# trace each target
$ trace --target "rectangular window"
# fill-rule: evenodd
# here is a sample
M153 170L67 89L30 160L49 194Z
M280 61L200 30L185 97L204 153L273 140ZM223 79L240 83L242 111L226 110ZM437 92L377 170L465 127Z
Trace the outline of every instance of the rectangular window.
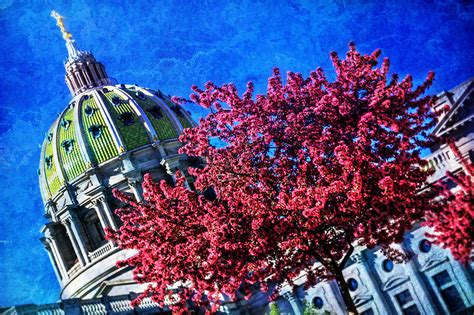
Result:
M396 298L401 307L402 306L412 301L413 301L413 299L409 291L410 290L406 290L396 295Z
M360 313L360 315L374 315L374 312L372 308L370 308Z
M433 280L436 285L443 300L446 306L450 312L453 312L465 309L465 305L452 279L447 270L445 270L433 276Z
M420 315L420 313L416 305L412 305L408 307L403 309L403 315Z
M446 284L448 284L452 282L452 280L447 270L445 270L433 276L433 279L437 287L441 287Z
M406 290L394 296L401 308L404 315L419 315L420 313L417 307L409 290Z

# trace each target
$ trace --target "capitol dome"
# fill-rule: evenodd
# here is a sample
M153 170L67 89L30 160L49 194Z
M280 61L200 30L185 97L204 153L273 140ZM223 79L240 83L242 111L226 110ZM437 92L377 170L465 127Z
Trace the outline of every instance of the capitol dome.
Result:
M104 227L116 229L122 224L113 211L121 204L110 194L114 187L141 200L141 181L144 173L150 173L157 181L163 179L173 183L175 170L184 170L191 164L186 156L177 153L181 145L178 139L184 128L195 126L188 112L173 103L162 92L129 84L117 84L107 74L104 65L97 61L91 52L79 50L70 33L65 30L62 17L53 12L66 42L68 57L65 63L67 85L73 98L47 131L42 147L38 175L44 206L44 215L48 222L40 230L45 236L41 239L47 251L61 287L60 299L79 298L84 299L143 292L144 287L134 282L131 268L116 268L115 263L130 256L133 252L121 249L104 237Z

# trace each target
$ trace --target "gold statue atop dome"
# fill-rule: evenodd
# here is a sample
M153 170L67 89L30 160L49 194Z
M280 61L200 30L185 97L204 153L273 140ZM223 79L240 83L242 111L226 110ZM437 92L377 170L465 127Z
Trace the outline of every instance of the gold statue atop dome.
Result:
M66 41L68 41L72 39L72 34L66 30L64 22L64 17L60 15L57 11L54 10L51 12L51 16L56 19L57 23L57 27L58 25L62 33L63 37Z

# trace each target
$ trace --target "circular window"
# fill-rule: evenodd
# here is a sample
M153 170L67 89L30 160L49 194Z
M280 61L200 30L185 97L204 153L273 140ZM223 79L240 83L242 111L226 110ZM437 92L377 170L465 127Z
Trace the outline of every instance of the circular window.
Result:
M100 137L102 132L102 129L100 125L91 125L93 126L89 127L89 132L91 132L93 138L96 139Z
M133 114L129 112L125 112L120 115L119 118L125 126L129 126L133 124L134 122L134 118Z
M88 105L87 105L84 110L85 114L89 117L90 116L94 113L94 109Z
M106 88L102 88L104 89L102 90L105 94L106 93L110 91Z
M386 272L391 272L393 270L394 266L393 262L391 260L387 259L385 259L382 263L383 270Z
M63 118L60 123L61 127L62 127L66 130L67 130L71 122L72 121Z
M73 148L73 141L75 140L71 139L67 139L69 140L64 140L61 144L61 145L64 149L67 154L68 152L68 154L72 152Z
M140 100L144 100L145 98L144 92L143 94L141 91L138 91L137 93L136 91L136 95Z
M321 310L324 304L324 301L319 297L315 297L312 302L313 302L314 307L319 310L320 308Z
M52 155L48 155L50 156L45 157L45 162L46 166L48 169L52 169L53 165Z
M84 100L88 100L90 98L89 95L84 95Z
M163 118L163 115L161 109L157 106L153 106L152 108L147 110L151 115L157 119L159 119Z
M358 283L355 279L351 278L347 281L347 282L350 291L356 291L358 287Z
M419 247L420 251L424 253L428 253L431 249L431 242L425 239L424 238L421 242L420 240Z
M115 105L119 105L121 103L121 99L117 96L113 96L112 99L112 103Z

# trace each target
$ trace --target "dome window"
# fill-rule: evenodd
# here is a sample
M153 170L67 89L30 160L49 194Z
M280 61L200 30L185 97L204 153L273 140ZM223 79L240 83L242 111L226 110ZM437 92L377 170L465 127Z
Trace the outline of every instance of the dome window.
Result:
M356 279L350 278L347 282L348 286L350 291L356 291L358 287L358 283Z
M145 100L145 94L143 92L139 91L137 91L136 94L137 98L141 100Z
M90 98L89 95L84 95L84 100L88 100Z
M96 139L100 137L102 133L102 126L98 125L93 125L88 129L90 133L91 133L93 138Z
M84 111L87 116L90 117L95 111L96 110L88 105L86 106Z
M52 161L53 156L52 155L48 155L50 156L45 157L45 162L46 166L48 169L52 169L53 163L53 159Z
M65 129L66 131L69 128L71 121L63 118L60 123L61 127Z
M48 133L47 135L47 139L48 143L51 143L53 138L53 134L52 133Z
M176 105L174 105L170 108L180 117L184 117L184 115L180 106Z
M71 153L73 149L73 144L74 140L72 139L67 139L69 140L64 140L61 144L61 145L64 149L67 154Z
M153 108L147 110L154 118L159 119L163 118L163 115L160 107L156 106L151 107Z
M108 93L110 91L106 88L104 88L101 90L105 93Z
M320 297L315 297L312 302L315 308L318 310L322 309L324 305L324 302L322 298Z
M421 242L420 240L419 247L420 251L424 253L428 253L431 249L431 242L425 239L424 238Z
M122 113L119 117L119 120L123 122L122 123L126 126L129 126L133 124L134 122L134 118L133 114L129 112L124 112L126 113Z
M121 104L122 100L119 98L121 97L119 97L115 95L115 96L112 97L112 102L114 105L118 105Z

